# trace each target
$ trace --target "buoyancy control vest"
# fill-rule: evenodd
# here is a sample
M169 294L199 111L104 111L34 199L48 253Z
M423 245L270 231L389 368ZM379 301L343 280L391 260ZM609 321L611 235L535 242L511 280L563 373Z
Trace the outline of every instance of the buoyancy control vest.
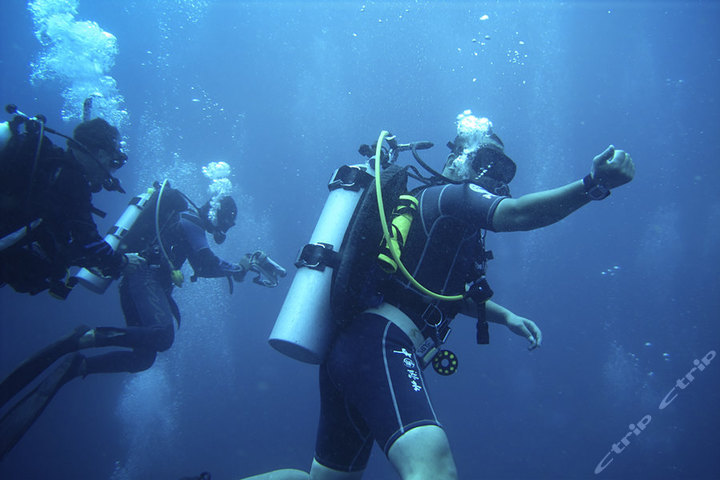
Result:
M64 166L72 167L63 149L54 145L47 137L40 138L41 132L38 128L32 128L37 124L25 123L25 131L20 133L21 118L17 117L7 123L8 129L12 134L4 148L0 152L0 236L3 237L43 215L43 197L55 179L54 171Z
M0 258L0 286L6 283L19 292L34 295L48 289L55 298L64 299L70 291L65 284L68 267L76 252L73 242L74 238L67 229L67 202L82 201L82 192L77 191L82 185L78 182L84 182L80 166L61 148L55 145L44 135L43 124L29 121L22 116L17 116L2 125L3 146L0 150Z
M302 248L295 265L298 269L269 339L271 345L282 353L307 363L322 363L337 328L347 322L354 314L383 301L383 286L393 277L378 266L378 257L383 243L388 237L379 218L381 210L386 218L399 202L400 195L407 193L408 167L400 167L394 164L400 151L412 149L414 157L419 160L415 150L433 146L428 142L400 145L384 131L375 147L375 156L367 145L361 147L360 153L375 159L375 163L342 167L334 173L328 185L330 193L308 244ZM444 302L459 302L467 293L464 289L451 296L443 296L423 288L415 282L420 291ZM393 251L392 256L402 274L406 275L397 251ZM388 142L390 149L384 151L383 140ZM375 194L378 189L382 194L380 203ZM443 183L440 179L429 184ZM380 177L373 175L380 169Z
M153 191L145 207L140 213L132 228L124 235L117 249L124 253L138 253L148 260L154 260L158 253L159 242L163 241L165 248L170 248L170 243L162 235L178 223L180 213L188 209L188 203L184 195L177 190L170 187L169 182L165 184L158 212L158 200L162 186L156 181L153 186ZM158 220L158 225L160 238L158 238L158 232L156 228L156 215Z
M472 298L479 307L493 295L485 277L487 261L492 259L492 252L485 250L485 230L468 221L438 210L441 194L436 190L446 190L442 187L431 187L421 192L417 217L412 224L403 249L403 260L406 268L417 281L431 291L448 296L460 295ZM446 301L423 294L404 276L394 275L391 281L386 283L383 290L385 301L398 307L408 315L425 335L433 335L436 341L442 343L449 330L449 323L461 310L462 302ZM483 308L478 311L478 343L489 343Z
M105 241L116 251L123 253L137 253L151 263L165 265L162 259L162 249L166 244L169 249L169 244L162 235L178 223L180 213L188 209L188 199L180 192L170 187L166 180L162 186L156 182L144 192L132 198L125 211L105 236ZM104 293L112 282L111 278L99 275L86 269L81 269L74 277L77 282L96 293ZM173 276L173 282L177 285L183 281L181 275L172 264L172 260L168 257L167 261ZM162 246L160 241L165 242Z
M360 199L344 237L336 265L334 269L330 297L330 304L334 321L342 327L357 314L370 307L379 305L383 299L381 291L382 285L389 279L389 275L383 271L377 259L383 240L383 232L379 221L376 189L367 187ZM400 196L407 192L407 167L391 164L381 171L381 180L385 214L389 218L398 204Z

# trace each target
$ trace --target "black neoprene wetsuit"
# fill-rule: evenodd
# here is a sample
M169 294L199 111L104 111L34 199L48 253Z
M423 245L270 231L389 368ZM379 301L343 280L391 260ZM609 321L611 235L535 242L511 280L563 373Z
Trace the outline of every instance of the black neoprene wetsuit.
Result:
M157 250L157 241L140 254L147 255L148 264L128 268L122 277L119 288L121 304L127 325L124 329L109 327L96 327L98 346L110 345L133 348L133 351L119 351L87 358L87 373L122 372L135 372L145 370L153 364L156 354L170 348L174 339L173 317L180 322L180 313L171 295L173 287L167 262ZM195 211L189 209L178 213L162 234L163 244L168 252L175 268L179 269L185 261L189 261L196 277L232 277L240 280L245 271L240 265L227 262L214 255L209 247L202 222ZM175 190L169 189L168 197L180 194Z
M0 239L5 237L39 219L40 223L21 239L0 251L0 285L9 284L18 292L36 294L64 280L70 266L95 267L112 276L118 275L123 261L100 236L92 217L92 191L82 168L72 154L54 145L47 137L43 137L41 148L34 167L39 136L24 133L13 136L0 154Z
M345 328L340 331L325 362L320 367L321 413L317 436L315 459L323 465L341 471L364 471L374 442L387 454L392 445L402 434L415 427L426 425L440 425L432 406L423 378L422 369L411 340L399 327L381 315L366 312L359 315ZM426 188L419 197L419 207L402 253L403 261L419 282L444 294L456 294L464 292L463 283L476 274L475 262L484 251L482 229L492 230L492 218L497 205L504 197L495 196L474 185L447 185ZM395 283L385 294L385 302L399 306L419 327L424 321L419 315L431 302L415 293L404 278L397 276Z
M0 409L56 362L57 366L38 383L33 390L13 405L0 419L0 459L18 442L63 385L75 378L95 373L136 372L149 368L154 362L157 352L167 350L172 345L174 338L173 318L179 319L179 312L171 296L172 288L170 270L164 257L155 253L158 246L155 235L153 211L146 209L125 238L130 240L132 232L138 232L133 243L133 253L138 252L144 255L148 262L132 262L124 270L120 286L120 299L127 326L123 328L79 326L70 334L47 346L26 360L0 383ZM227 276L240 282L246 270L238 264L231 264L218 258L210 251L205 235L204 225L194 210L187 209L187 204L180 193L168 188L166 200L168 208L159 211L166 214L159 223L163 225L161 237L175 268L179 268L187 260L191 263L196 276L207 277ZM77 351L94 347L124 347L132 350L117 350L94 356L87 356Z

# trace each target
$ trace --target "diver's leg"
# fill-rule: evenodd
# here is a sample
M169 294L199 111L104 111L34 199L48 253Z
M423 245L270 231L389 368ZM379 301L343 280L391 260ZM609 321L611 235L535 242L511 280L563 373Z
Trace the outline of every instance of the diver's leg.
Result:
M120 285L120 300L127 327L123 328L111 327L97 327L87 332L81 340L83 348L113 346L161 352L170 348L174 340L173 310L167 293L156 279L153 271L148 267L144 267L125 274Z
M75 329L72 333L37 352L32 356L27 359L0 383L0 408L4 405L61 357L69 353L76 351L81 348L81 339L85 333L89 331L90 327L82 325Z
M311 480L358 480L362 478L364 470L350 472L335 470L320 464L317 460L313 460L309 478Z
M83 374L83 367L84 359L83 355L77 353L66 357L62 363L54 370L33 390L29 393L0 419L0 460L12 449L43 411L62 386L74 378Z
M241 480L358 480L362 477L363 471L345 472L332 469L321 464L314 460L313 461L310 474L300 470L292 469L283 469L244 478Z
M148 266L124 274L119 287L121 305L127 326L125 329L115 329L107 327L96 329L96 344L104 346L118 346L131 348L150 349L161 352L170 348L174 340L174 324L173 307L167 291L162 286L158 278L159 273Z
M355 356L354 360L367 368L370 375L364 376L362 371L354 372L353 381L345 385L346 392L369 426L378 443L403 480L436 480L457 479L457 473L447 438L435 414L419 362L413 352L411 339L394 324L382 317L372 314L368 314L358 318L345 330L354 333L354 342L364 341L363 351Z
M291 469L282 469L246 478L242 480L307 480L310 478L308 473L299 470Z
M153 364L157 354L154 350L140 349L136 349L132 351L116 351L86 358L83 375L88 375L100 373L120 373L124 372L131 373L135 373L149 369Z
M403 479L419 480L423 479L432 480L457 479L457 471L446 434L442 428L434 425L427 425L417 427L407 431L396 440L388 452L388 458Z
M84 348L113 346L131 348L135 348L152 349L159 352L167 350L172 344L174 340L174 329L171 323L164 325L153 325L145 327L129 327L125 328L107 327L97 327L89 330L83 338Z

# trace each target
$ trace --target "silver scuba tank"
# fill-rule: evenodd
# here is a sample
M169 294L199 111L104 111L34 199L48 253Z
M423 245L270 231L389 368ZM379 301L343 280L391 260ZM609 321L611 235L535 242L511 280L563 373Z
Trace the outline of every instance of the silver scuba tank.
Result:
M330 299L334 267L337 263L345 234L361 198L373 178L373 171L368 164L341 167L335 171L328 185L330 192L308 244L303 247L295 264L298 269L269 338L270 345L281 353L303 362L314 364L322 363L335 333L336 323L332 317Z
M151 187L147 191L132 198L129 203L127 208L115 224L108 232L104 239L111 247L113 250L117 250L123 239L133 226L147 205L156 189ZM74 277L78 283L92 291L99 294L104 293L112 282L112 278L99 275L83 267Z
M12 137L12 133L9 127L8 121L0 123L0 151L4 150L7 145Z

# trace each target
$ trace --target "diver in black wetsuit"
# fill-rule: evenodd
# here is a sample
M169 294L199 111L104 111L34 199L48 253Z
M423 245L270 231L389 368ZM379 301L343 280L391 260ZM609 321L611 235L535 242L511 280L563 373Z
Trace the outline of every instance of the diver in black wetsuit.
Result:
M11 121L0 123L0 286L9 285L16 291L33 295L46 290L58 298L64 298L69 292L67 269L72 266L79 266L99 268L107 275L117 277L126 262L123 256L114 252L98 233L91 214L100 212L91 205L92 194L103 189L124 192L112 173L126 163L127 157L120 149L120 136L117 129L100 118L84 121L76 127L72 139L46 127L42 116L30 118L8 105L8 111L16 114ZM49 132L67 138L67 151L55 145L44 135Z
M181 283L179 269L187 259L194 270L193 281L198 277L227 277L232 290L233 281L242 282L248 270L255 273L254 283L273 288L286 271L261 251L246 255L237 263L229 263L217 257L209 248L205 232L211 233L218 244L224 241L227 230L235 224L237 208L231 197L225 197L197 208L181 192L165 185L156 185L158 193L153 208L147 208L147 215L140 216L118 249L125 252L130 264L124 269L120 285L120 299L127 326L123 328L81 326L64 338L47 347L24 362L0 384L0 408L29 384L58 359L65 356L61 364L32 391L0 419L0 458L15 445L61 387L74 378L96 373L139 372L151 367L158 353L170 348L174 339L174 318L180 323L180 313L171 295L173 284ZM87 357L76 351L89 348L110 346L130 348ZM155 230L156 211L159 229Z
M636 168L629 154L612 146L593 158L589 174L564 186L513 198L509 196L509 184L515 173L516 165L504 152L504 146L487 118L478 118L467 111L458 116L458 137L447 145L452 148L442 172L443 182L419 189L413 223L403 235L402 262L410 275L396 274L379 286L381 303L354 316L333 338L330 350L319 368L320 416L312 465L309 473L297 470L279 470L250 477L245 480L296 480L301 479L352 480L361 478L375 442L379 446L402 479L452 480L458 477L448 438L434 409L424 379L423 368L430 362L439 374L449 375L458 364L452 355L442 356L442 349L454 318L463 315L477 318L477 343L487 343L487 322L506 326L512 332L529 340L531 350L541 345L542 333L535 323L489 300L492 293L484 279L485 261L491 258L484 245L484 231L504 232L532 230L556 223L591 202L603 200L614 189L632 181ZM439 298L438 294L460 297L455 301Z

